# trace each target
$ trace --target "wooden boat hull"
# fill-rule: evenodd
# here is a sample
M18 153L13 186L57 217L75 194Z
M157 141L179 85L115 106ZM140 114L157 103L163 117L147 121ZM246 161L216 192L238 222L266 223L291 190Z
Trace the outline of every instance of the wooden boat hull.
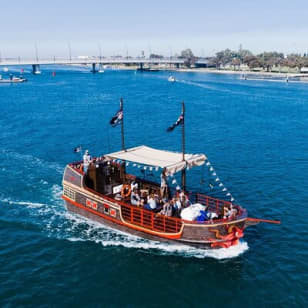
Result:
M204 223L190 222L175 218L171 218L118 201L90 190L83 187L83 178L81 174L72 168L67 167L63 179L63 196L68 210L108 226L114 229L118 230L152 240L174 243L178 243L201 248L225 248L237 244L239 240L244 234L245 224L247 217L247 212L245 211L235 220L227 220L216 222L215 221Z

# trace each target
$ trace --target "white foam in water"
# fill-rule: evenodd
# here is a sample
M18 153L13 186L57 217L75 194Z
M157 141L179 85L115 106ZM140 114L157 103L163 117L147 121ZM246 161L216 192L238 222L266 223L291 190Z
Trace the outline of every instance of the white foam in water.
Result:
M27 201L16 201L9 199L5 198L7 199L2 199L1 202L3 202L14 205L23 205L29 208L40 208L45 206L49 206L46 204L33 202Z
M81 231L80 236L70 236L65 239L75 242L78 241L93 241L100 244L105 247L113 246L117 247L119 246L129 248L148 250L154 250L160 254L165 255L176 255L186 257L206 258L206 257L218 259L225 259L237 257L249 249L247 242L241 240L238 245L233 246L229 248L213 249L202 249L180 244L174 244L149 240L106 227L99 223L87 219L78 215L72 214L68 212L66 215L66 219L70 219L72 223L70 231L74 233L75 229L81 229L80 225L87 226L86 230Z
M56 184L52 185L52 195L54 199L59 200L63 200L61 199L62 191L62 187Z
M184 84L195 86L211 90L226 92L228 92L228 90L224 89L220 89L216 87L211 86L209 85L196 82L189 81L185 80L178 80L178 82L180 82Z

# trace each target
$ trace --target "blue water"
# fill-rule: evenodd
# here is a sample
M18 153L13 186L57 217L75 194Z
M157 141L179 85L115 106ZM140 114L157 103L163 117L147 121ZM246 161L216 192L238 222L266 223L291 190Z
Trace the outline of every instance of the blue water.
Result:
M0 85L0 203L0 305L8 307L33 307L42 306L65 307L156 306L205 307L305 307L308 303L308 233L307 229L308 169L308 84L241 80L237 76L194 73L176 73L177 83L167 83L168 73L136 73L132 71L107 71L103 74L90 74L87 69L53 67L42 67L43 75L31 76L29 67L24 75L30 80L25 84ZM120 96L124 98L126 146L131 147L142 144L177 151L181 150L180 128L166 134L166 128L175 121L180 113L181 101L186 101L187 152L201 152L206 154L220 178L239 204L247 208L250 217L282 220L282 225L263 224L246 229L245 238L238 246L218 251L206 251L152 242L114 231L67 212L61 198L61 184L63 169L68 162L81 158L71 150L78 145L88 148L93 156L121 149L120 128L110 128L108 122L118 108ZM207 184L212 180L206 167L188 171L188 184L210 194L220 194L216 187L212 191ZM54 69L57 73L56 78L50 75Z

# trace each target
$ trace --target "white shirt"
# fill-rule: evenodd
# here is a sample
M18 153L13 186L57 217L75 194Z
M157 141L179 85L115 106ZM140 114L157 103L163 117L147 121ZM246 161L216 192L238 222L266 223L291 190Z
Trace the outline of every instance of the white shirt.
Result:
M165 187L167 185L166 181L166 177L167 176L163 175L163 173L160 175L161 179L161 187Z
M91 156L89 154L85 154L84 153L83 158L84 165L89 165L91 160Z
M151 209L156 209L157 206L156 203L155 199L151 197L148 197L148 203Z
M175 203L176 206L179 211L181 208L181 203L178 199Z

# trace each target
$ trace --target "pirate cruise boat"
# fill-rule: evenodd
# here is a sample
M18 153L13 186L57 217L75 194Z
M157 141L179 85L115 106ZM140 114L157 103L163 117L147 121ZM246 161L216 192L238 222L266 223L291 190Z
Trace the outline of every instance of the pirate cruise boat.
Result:
M186 170L200 166L204 164L212 168L205 154L185 154L184 102L182 106L182 113L176 122L167 129L171 131L177 126L182 126L182 152L178 153L156 149L143 145L128 149L125 148L124 139L123 102L121 98L120 109L110 122L114 126L121 125L122 139L122 150L91 159L87 152L82 161L71 163L66 166L63 177L63 196L68 210L116 229L152 240L179 243L202 248L226 248L238 244L239 239L243 237L245 228L260 222L281 223L277 221L249 218L246 209L238 205L234 204L234 200L230 193L231 201L216 199L198 192L194 192L186 190ZM161 183L154 182L130 173L129 171L134 168L140 170L149 170L159 172L161 176ZM181 187L177 184L177 190L172 190L168 185L167 177L176 184L176 173L181 173ZM82 149L77 147L77 151ZM223 187L222 183L218 185Z

